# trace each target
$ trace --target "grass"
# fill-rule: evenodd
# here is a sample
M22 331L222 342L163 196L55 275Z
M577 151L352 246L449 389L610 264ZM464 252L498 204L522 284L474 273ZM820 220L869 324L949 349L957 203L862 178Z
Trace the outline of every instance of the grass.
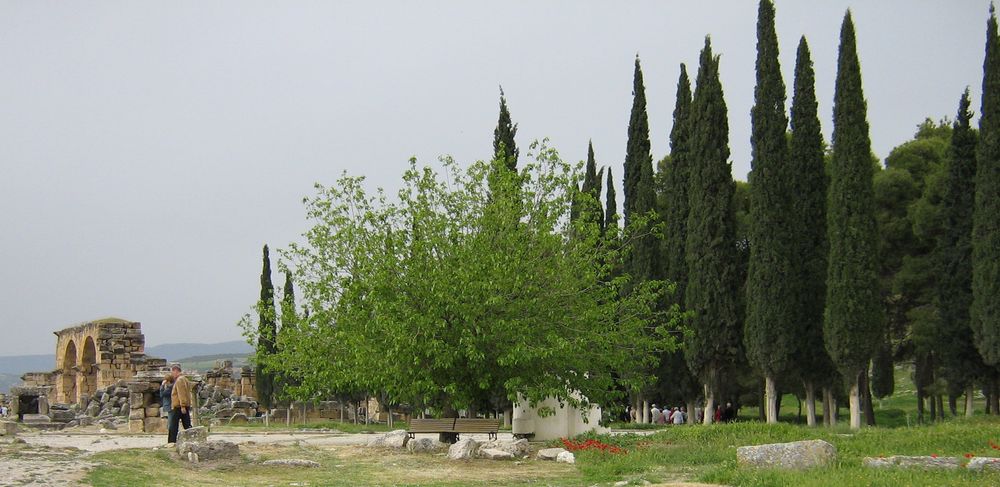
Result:
M735 486L826 486L831 485L918 486L1000 485L1000 472L981 473L965 471L876 470L862 467L862 458L895 455L1000 456L989 443L1000 443L1000 417L979 414L972 418L954 418L926 425L916 425L916 403L908 369L898 368L896 394L875 404L878 427L852 432L846 427L846 411L842 409L838 428L810 428L796 423L798 406L795 396L785 396L782 408L783 424L767 425L745 419L756 419L756 409L744 408L740 422L707 426L611 425L646 430L617 436L595 436L603 442L626 448L625 455L586 450L578 452L575 466L527 459L521 463L480 460L454 463L440 455L346 447L318 447L243 445L244 458L238 462L191 465L166 452L137 450L100 453L91 458L104 464L89 473L87 480L96 486L165 485L387 485L440 486L477 485L607 485L624 480L636 485L644 482L696 481ZM737 446L803 440L820 438L836 446L839 458L834 466L804 471L740 468L736 463ZM324 427L348 433L389 430L385 424L359 424L324 421L289 427L280 422L270 425L268 431ZM304 458L317 461L323 466L313 469L263 468L260 461L271 458ZM264 425L214 427L214 431L262 431ZM393 429L405 428L405 423L396 423Z
M757 422L669 428L650 436L629 435L621 437L601 437L603 441L627 448L629 453L621 455L587 451L579 452L577 464L587 482L611 482L621 480L646 480L654 482L685 478L720 484L746 486L897 485L1000 485L1000 473L942 472L875 470L862 467L862 458L869 456L910 455L933 455L962 457L967 454L978 456L996 456L989 442L1000 440L1000 418L975 418L970 420L956 420L928 426L892 428L869 428L853 433L845 429L815 429L793 424L766 425ZM839 461L831 467L799 472L740 468L736 465L735 450L737 446L793 441L820 438L836 445Z
M428 486L504 485L540 485L567 486L580 485L581 475L573 466L526 459L521 463L480 460L468 462L455 462L438 455L383 450L375 451L352 447L307 448L294 446L280 447L264 447L244 446L242 451L250 453L239 461L214 465L207 463L193 465L178 459L166 451L129 450L101 453L91 458L105 464L89 472L85 480L95 486L172 486L176 485L231 486L307 485L312 486L397 485ZM317 461L322 465L316 468L264 467L259 462L273 458L299 458Z

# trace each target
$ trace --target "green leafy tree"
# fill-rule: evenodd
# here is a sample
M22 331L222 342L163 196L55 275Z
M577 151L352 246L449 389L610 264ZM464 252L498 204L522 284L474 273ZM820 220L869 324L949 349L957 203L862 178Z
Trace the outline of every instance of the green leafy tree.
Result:
M271 271L269 249L266 244L263 249L260 298L258 304L258 333L256 347L255 389L259 403L266 409L271 407L274 396L274 372L269 365L269 359L275 355L277 351L276 341L277 337L275 305L274 300L274 290L271 278Z
M973 224L972 217L975 205L975 186L977 134L972 128L969 92L967 88L961 98L951 137L950 156L945 165L942 223L944 227L938 239L936 251L936 305L940 319L936 340L944 376L953 388L965 390L966 398L966 416L973 413L974 380L983 376L987 372L982 359L975 347L969 314L972 303L972 252L971 241Z
M857 56L854 25L849 10L842 23L834 106L833 159L831 164L827 214L829 249L829 260L824 333L828 352L849 385L850 419L852 428L860 428L861 421L859 375L866 370L882 335L882 329L877 272L877 237L872 179L874 170L859 60Z
M1000 175L1000 48L995 10L991 6L988 24L979 130L980 139L977 149L977 167L975 179L975 203L973 217L972 260L973 277L972 282L973 301L971 311L972 323L977 347L985 362L992 366L1000 365L1000 276Z
M768 0L760 0L758 17L755 103L751 111L752 135L751 139L752 169L749 175L751 201L750 210L750 250L745 331L746 354L750 363L763 373L765 380L765 415L767 423L777 423L778 399L777 381L791 368L796 343L800 338L796 325L796 290L800 284L794 277L793 260L797 259L792 242L798 235L792 232L790 218L794 202L801 195L792 192L792 168L788 162L787 121L785 110L785 88L778 59L778 42L774 24L774 5Z
M829 387L834 384L835 369L826 351L823 338L823 314L825 305L827 261L826 207L827 181L824 153L824 145L818 113L818 105L815 93L815 75L807 40L802 36L797 51L790 121L791 135L789 143L788 164L793 177L789 191L795 198L789 209L790 240L796 297L790 300L797 311L791 322L798 327L796 356L797 374L803 382L806 399L807 425L816 425L815 391L818 386L825 389L824 397L831 397Z
M694 314L686 340L685 355L690 369L704 384L706 392L706 411L712 411L724 371L730 370L741 354L742 330L739 307L740 281L737 263L737 250L732 200L735 189L729 159L727 110L719 77L719 58L713 54L710 41L707 37L701 55L691 113L691 151L689 181L689 212L687 226L686 258L688 265L688 282L686 290L686 309ZM705 414L705 421L710 424L713 415Z
M668 334L650 325L675 321L654 309L663 292L659 283L648 282L623 295L622 289L629 276L613 277L610 271L626 257L613 246L602 246L599 225L582 220L567 224L576 176L551 148L536 146L534 160L519 173L494 169L504 161L474 163L464 169L445 159L443 174L413 162L404 175L398 198L365 191L362 178L344 176L306 203L313 226L305 235L305 244L292 246L286 255L299 271L298 290L311 312L307 320L290 330L294 335L269 364L297 379L289 394L304 400L351 391L382 391L395 402L423 405L445 416L458 409L480 407L482 399L500 390L510 402L535 402L550 397L585 408L591 403L616 404L621 398L618 383L636 391L651 380L645 373L663 349L674 347Z

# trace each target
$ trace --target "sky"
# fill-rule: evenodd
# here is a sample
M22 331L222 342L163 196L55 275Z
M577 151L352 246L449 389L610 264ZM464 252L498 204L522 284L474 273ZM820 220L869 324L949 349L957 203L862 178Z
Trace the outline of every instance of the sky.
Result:
M462 163L491 157L501 84L523 147L546 136L566 161L580 161L591 138L599 164L613 167L620 193L635 55L640 57L645 78L653 158L666 156L679 64L687 63L692 79L706 34L721 57L721 77L728 107L734 178L745 180L749 167L750 108L753 103L756 5L755 0L614 2L578 1L444 2L64 1L0 1L0 308L0 356L54 352L56 329L111 315L141 322L148 344L240 340L237 322L258 297L261 246L286 247L308 228L302 197L312 196L314 182L330 184L343 172L368 176L369 184L394 192L410 156L429 164L447 153ZM988 0L777 1L776 8L782 70L790 88L798 38L805 34L812 49L823 130L829 141L839 25L847 8L853 11L874 151L881 157L911 136L923 118L953 117L963 88L971 86L974 107L979 107Z

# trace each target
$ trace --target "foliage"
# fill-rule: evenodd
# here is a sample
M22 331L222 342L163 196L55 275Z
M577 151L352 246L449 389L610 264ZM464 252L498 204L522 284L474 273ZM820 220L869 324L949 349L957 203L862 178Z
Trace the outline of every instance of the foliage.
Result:
M256 352L254 360L256 366L255 373L255 389L260 403L266 408L271 407L274 394L274 371L267 365L269 361L277 352L277 329L274 298L274 290L271 278L271 272L269 250L267 244L263 248L260 298L257 305L258 317L258 330Z
M719 76L719 58L713 54L710 41L707 37L701 55L691 113L691 157L689 191L689 213L687 223L686 259L688 266L688 284L686 290L686 309L694 314L685 344L685 356L691 370L713 389L717 387L721 372L731 367L741 356L742 331L739 298L741 282L738 270L735 221L732 204L735 189L729 160L727 111Z
M788 160L788 145L786 137L787 119L785 112L785 86L782 79L778 57L778 42L774 24L774 5L768 0L760 0L758 17L755 102L751 112L752 135L751 139L752 169L749 175L750 191L750 251L744 335L747 359L771 381L791 369L796 344L799 340L797 300L796 291L801 284L794 278L793 261L798 260L792 241L798 237L797 228L791 227L792 205L801 194L792 191L794 174Z
M949 158L946 162L943 179L942 226L934 253L936 282L934 304L938 311L939 321L935 340L944 376L953 387L959 389L966 388L975 377L985 375L985 366L974 344L971 325L970 310L972 303L972 252L971 243L975 192L970 190L975 184L977 133L972 129L969 93L967 88L961 98L956 119L951 134Z
M443 174L412 161L395 202L380 190L370 195L360 177L342 176L333 187L317 186L318 194L307 201L308 215L314 222L303 245L293 245L286 254L297 270L299 291L311 312L283 334L278 353L268 365L297 380L289 392L299 399L323 397L346 391L384 391L395 402L431 407L440 410L481 407L499 389L509 401L520 395L534 402L551 396L572 404L613 403L617 395L612 378L634 390L651 379L635 372L654 363L657 352L674 347L665 330L674 320L670 313L654 311L654 304L662 298L663 285L655 281L636 283L632 293L621 295L629 276L610 277L610 271L626 257L627 243L651 231L649 219L639 218L621 234L622 248L603 242L599 225L581 219L570 224L568 217L578 175L544 144L534 144L535 160L518 172L493 170L502 161L475 163L464 169L448 159L443 160Z
M494 131L494 139L493 143L494 151L494 160L504 161L503 166L512 171L516 171L520 152L516 144L515 138L517 131L517 124L512 122L510 114L502 88L501 89L500 107L497 126Z
M829 255L824 333L827 349L835 364L846 378L852 378L867 367L882 334L877 274L877 235L872 184L873 170L868 125L852 18L848 11L842 24L834 107L833 155L827 212Z
M633 87L633 102L628 130L627 147L624 166L624 222L627 227L636 218L648 218L656 209L653 174L645 91L640 63L638 57L635 61ZM626 264L627 272L634 277L636 284L644 280L656 279L659 273L658 263L659 243L654 233L646 233L634 241Z
M973 301L971 313L977 348L987 364L994 366L1000 365L1000 272L1000 206L1000 38L998 32L996 15L991 4L990 18L988 22L986 50L984 63L983 94L979 129L980 139L977 149L977 167L975 179L975 204L973 220L972 254L973 258L973 278L972 283Z
M824 149L815 90L815 75L807 40L802 36L797 49L793 95L790 120L791 134L788 153L790 170L795 176L789 191L794 195L790 217L792 252L794 256L792 263L797 284L795 304L797 312L792 322L798 326L799 335L795 361L799 366L797 371L800 378L809 383L827 386L834 382L835 368L825 348L823 334L823 316L825 303L828 244L826 230L827 179Z

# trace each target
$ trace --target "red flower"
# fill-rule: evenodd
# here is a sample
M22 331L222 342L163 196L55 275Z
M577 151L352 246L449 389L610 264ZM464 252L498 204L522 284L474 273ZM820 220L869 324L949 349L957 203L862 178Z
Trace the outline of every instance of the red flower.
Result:
M971 453L967 453L963 456L965 456L965 458L970 459L974 457L975 455Z
M938 458L938 455L936 454L932 454L931 457L934 458Z

